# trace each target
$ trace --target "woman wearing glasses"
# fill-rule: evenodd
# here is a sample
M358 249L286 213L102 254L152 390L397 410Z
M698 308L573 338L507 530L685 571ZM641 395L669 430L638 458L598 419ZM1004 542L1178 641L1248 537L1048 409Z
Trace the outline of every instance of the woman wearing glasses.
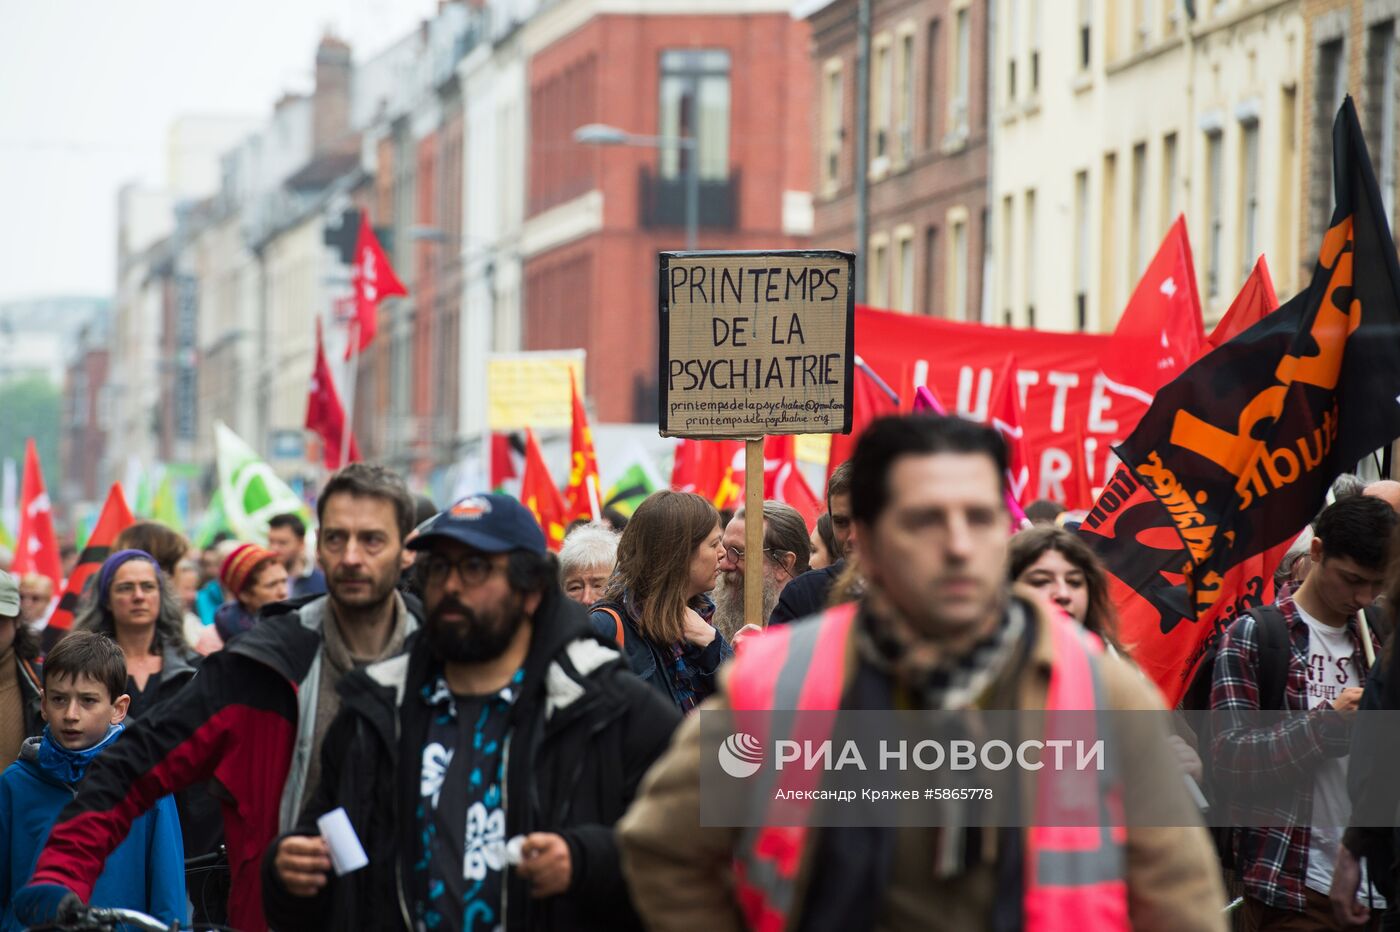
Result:
M721 663L732 655L732 647L710 622L715 606L707 594L716 586L723 549L719 514L705 498L691 493L660 491L647 498L631 517L619 541L616 567L604 599L594 605L589 617L597 633L618 642L636 674L669 697L682 712L688 712L715 691L715 675Z

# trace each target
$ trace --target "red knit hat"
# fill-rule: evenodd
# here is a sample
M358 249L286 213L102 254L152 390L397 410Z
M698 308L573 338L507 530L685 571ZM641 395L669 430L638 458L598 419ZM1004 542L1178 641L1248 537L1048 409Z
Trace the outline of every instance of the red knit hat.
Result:
M265 561L277 560L278 556L271 551L251 543L244 543L234 550L223 561L220 571L220 580L225 589L235 596L241 594L250 581L254 570Z

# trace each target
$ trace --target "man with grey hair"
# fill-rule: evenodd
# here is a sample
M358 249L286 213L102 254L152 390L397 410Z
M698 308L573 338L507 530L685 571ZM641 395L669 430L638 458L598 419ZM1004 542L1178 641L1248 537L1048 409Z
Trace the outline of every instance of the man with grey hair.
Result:
M811 550L809 532L801 515L788 504L770 500L763 503L763 619L771 614L783 589L790 581L808 570ZM722 541L725 549L721 557L719 579L712 593L716 606L712 622L729 641L744 627L745 513L741 507L725 529Z
M559 578L566 597L587 607L601 599L614 569L619 537L617 533L599 523L591 523L577 528L567 535L559 553Z

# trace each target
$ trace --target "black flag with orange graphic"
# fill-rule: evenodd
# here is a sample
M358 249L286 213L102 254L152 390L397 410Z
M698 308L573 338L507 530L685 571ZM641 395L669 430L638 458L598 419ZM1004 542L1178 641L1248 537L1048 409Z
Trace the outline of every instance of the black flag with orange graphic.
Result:
M1206 645L1238 614L1273 597L1270 576L1283 549L1317 512L1334 477L1400 435L1400 265L1351 97L1345 99L1333 128L1335 209L1309 287L1277 311L1202 358L1158 392L1148 413L1117 451L1126 468L1108 484L1080 531L1113 572L1123 640L1173 703L1179 699Z

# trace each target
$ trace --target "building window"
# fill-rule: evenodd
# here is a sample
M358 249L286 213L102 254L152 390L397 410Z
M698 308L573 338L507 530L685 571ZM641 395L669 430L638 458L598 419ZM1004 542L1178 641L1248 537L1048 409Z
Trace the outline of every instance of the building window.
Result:
M943 316L939 302L937 286L939 282L937 253L938 237L938 228L934 224L925 228L924 243L924 313L934 316Z
M666 142L689 137L697 138L699 178L704 181L726 181L729 175L730 89L730 56L726 50L687 49L663 51L661 57L660 108L660 135L664 144L660 154L660 176L667 181L686 177L688 152Z
M1147 263L1147 251L1150 240L1147 194L1147 146L1144 142L1134 145L1132 153L1130 257L1129 281L1134 283L1145 270Z
M950 244L948 268L948 315L952 320L968 320L968 226L966 212L962 211L950 219Z
M1259 125L1255 119L1242 124L1241 140L1240 191L1240 258L1243 268L1242 278L1247 278L1258 252L1258 211Z
M1029 72L1028 76L1029 84L1029 93L1033 98L1038 95L1040 83L1041 14L1041 0L1028 0L1029 6Z
M838 58L827 62L824 73L822 107L822 174L824 190L828 193L834 192L840 185L840 162L844 139L844 86L842 64Z
M889 36L885 34L875 38L873 42L873 66L870 79L870 173L872 177L880 177L887 170L891 148L892 111L891 96L893 77L893 63Z
M1388 220L1393 226L1396 179L1396 74L1396 35L1395 20L1386 20L1367 29L1366 68L1364 98L1366 102L1366 131L1373 141L1371 153Z
M1206 134L1206 179L1208 237L1207 278L1207 294L1212 298L1218 296L1220 288L1223 236L1223 134L1218 130Z
M914 277L915 267L913 238L914 232L912 227L902 227L895 232L895 266L893 280L895 289L894 300L894 309L908 313L915 311L915 298Z
M1281 90L1278 146L1279 158L1275 220L1273 227L1275 231L1274 249L1270 251L1285 277L1279 280L1285 284L1295 281L1298 243L1296 220L1298 212L1299 182L1297 171L1299 140L1298 109L1298 94L1296 85L1288 85Z
M1019 0L1006 0L1006 103L1011 104L1017 100L1017 56L1019 49Z
M950 132L961 137L967 135L969 124L969 104L971 56L970 10L965 6L957 10L955 18L955 42L952 55L952 92L949 96L949 120Z
M1322 43L1317 50L1316 63L1316 84L1314 90L1314 115L1311 151L1311 220L1312 228L1309 242L1318 243L1330 222L1332 207L1332 127L1345 90L1346 74L1346 53L1344 39L1339 38Z
M1100 212L1100 283L1099 326L1103 326L1109 318L1120 306L1117 273L1117 249L1119 238L1116 222L1118 218L1117 205L1117 153L1109 152L1104 155Z
M1012 320L1014 304L1013 295L1014 283L1013 279L1014 259L1013 222L1014 201L1012 194L1003 197L1000 225L1000 250L999 263L1001 271L1001 304L1004 318L1008 323Z
M1135 25L1133 40L1133 49L1140 50L1147 47L1151 42L1156 11L1155 6L1155 0L1137 0L1135 11L1137 21Z
M1078 63L1080 71L1087 71L1091 66L1092 34L1092 7L1094 0L1079 0L1078 35Z
M896 80L895 101L897 108L895 150L894 157L897 165L904 166L912 158L914 141L913 133L915 109L914 34L912 24L901 31L898 49L898 60L896 68Z
M879 308L889 308L889 244L888 235L878 234L871 238L869 253L867 295L872 306Z
M1176 133L1168 133L1163 137L1161 191L1161 224L1164 228L1174 222L1179 212L1177 194L1178 151Z
M937 103L940 98L938 94L938 53L940 34L940 21L936 19L929 21L927 28L927 45L925 79L926 122L924 144L926 150L932 150L938 137L939 111Z
M1080 332L1087 330L1088 312L1089 254L1089 206L1088 171L1076 172L1074 183L1074 302L1077 328Z
M1026 302L1026 325L1033 328L1035 324L1036 277L1036 193L1034 189L1028 189L1025 193L1022 262L1024 286Z

